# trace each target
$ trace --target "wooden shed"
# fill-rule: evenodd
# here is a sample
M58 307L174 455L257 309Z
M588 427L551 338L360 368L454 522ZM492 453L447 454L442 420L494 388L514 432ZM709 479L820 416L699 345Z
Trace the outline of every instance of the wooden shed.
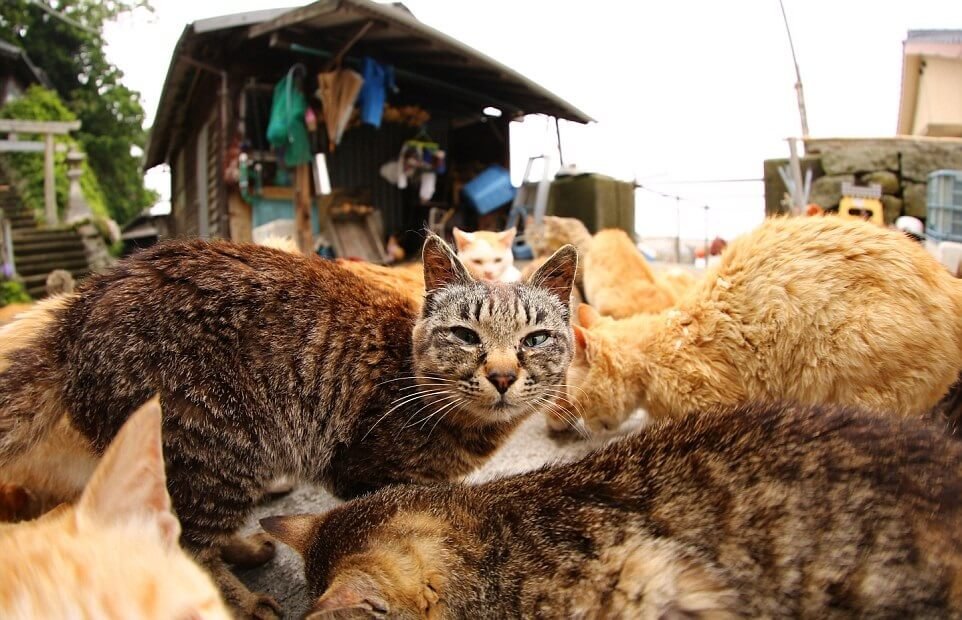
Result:
M265 136L275 85L296 66L303 69L306 96L312 99L318 73L336 67L358 69L367 58L393 69L397 91L388 93L384 122L378 127L353 121L334 150L324 149L331 187L375 208L383 235L396 235L406 247L415 246L433 205L459 206L461 186L491 164L509 168L509 122L533 112L583 123L591 120L587 115L511 69L417 20L402 4L378 4L367 0L322 0L300 8L258 11L196 21L186 27L174 51L146 151L145 169L166 163L171 169L171 235L176 236L222 237L240 241L251 241L255 228L298 208L300 188L296 182L285 182L272 166L283 168ZM430 136L447 154L447 167L429 201L419 197L417 188L399 189L380 173L383 165L397 160L402 143L417 136ZM309 192L314 234L323 229L329 201L320 200L316 173ZM425 114L426 122L388 120L388 108L397 116ZM259 170L256 199L251 199L250 170ZM244 161L245 183L238 182L238 161Z

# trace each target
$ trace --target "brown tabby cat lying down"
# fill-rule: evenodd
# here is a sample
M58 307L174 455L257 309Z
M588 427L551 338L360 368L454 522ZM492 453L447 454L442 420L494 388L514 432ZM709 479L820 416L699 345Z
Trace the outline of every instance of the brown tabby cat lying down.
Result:
M714 407L783 400L850 405L907 416L922 416L938 402L962 370L962 282L951 275L922 248L900 233L869 224L830 217L771 218L754 231L735 240L714 266L676 308L659 315L612 320L586 309L579 311L578 352L569 372L569 380L588 415L589 429L614 428L640 406L656 419Z
M263 527L303 555L316 619L336 610L352 610L359 616L402 618L536 618L962 617L962 445L921 421L889 418L842 409L775 405L693 416L651 427L575 462L474 486L394 487L341 506L325 514L262 519Z
M133 618L226 619L231 617L210 577L183 552L178 544L179 523L171 511L171 502L166 488L161 439L161 410L155 399L134 412L109 447L76 506L59 508L34 521L15 525L0 525L0 616L6 620L31 620L45 618L93 618L124 620Z
M558 397L571 356L572 340L567 303L577 259L574 248L564 248L526 283L507 285L474 282L442 239L429 237L423 255L426 296L421 314L409 297L364 280L332 262L269 248L220 242L169 242L140 252L107 273L88 280L75 295L43 303L0 333L0 479L68 499L79 492L102 451L134 408L155 391L164 406L164 446L171 497L183 527L182 543L209 566L230 602L245 612L269 615L276 604L267 597L253 596L224 566L215 549L227 542L271 481L280 476L324 483L340 496L353 496L395 482L431 482L455 479L480 466L529 413ZM263 544L251 548L252 555L266 561ZM240 552L231 544L231 559Z

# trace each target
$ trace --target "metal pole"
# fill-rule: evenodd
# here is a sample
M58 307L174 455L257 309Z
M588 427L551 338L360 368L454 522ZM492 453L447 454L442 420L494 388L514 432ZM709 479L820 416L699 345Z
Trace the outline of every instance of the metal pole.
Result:
M795 52L792 38L786 14L782 0L778 0L781 10L787 33L796 75L796 82L795 87L797 95L803 137L810 136L808 128L807 117L800 71Z
M790 150L790 164L793 181L793 185L791 194L794 207L793 211L793 215L799 215L803 213L805 208L802 195L803 189L803 183L801 169L796 147L796 138L787 138Z
M675 259L676 263L680 263L680 244L681 228L680 197L676 197L676 227L677 225L675 243Z
M558 117L554 117L554 121L556 133L557 141L557 145L559 157L559 164L561 168L564 168L564 162L561 137L560 132L559 120Z
M708 258L710 254L709 247L709 221L708 216L709 206L705 204L704 208L705 214L705 251L706 269L708 265Z

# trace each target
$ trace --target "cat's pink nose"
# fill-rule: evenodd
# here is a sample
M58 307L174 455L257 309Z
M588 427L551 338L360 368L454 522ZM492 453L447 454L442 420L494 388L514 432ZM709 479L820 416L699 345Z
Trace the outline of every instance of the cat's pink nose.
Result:
M512 372L494 372L487 375L487 378L491 384L495 387L500 394L504 394L517 379L516 373Z

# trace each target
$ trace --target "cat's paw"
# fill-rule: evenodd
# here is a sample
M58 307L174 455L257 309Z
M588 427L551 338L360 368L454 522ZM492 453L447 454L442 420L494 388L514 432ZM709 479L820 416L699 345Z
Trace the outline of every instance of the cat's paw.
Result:
M242 606L238 615L242 618L248 618L254 620L279 620L282 616L282 610L280 606L274 598L268 595L260 593L252 593Z
M226 562L242 568L252 568L260 566L273 559L276 553L276 544L267 533L262 532L245 537L236 534L220 547L221 558Z
M625 420L619 416L600 414L595 413L584 421L588 430L592 433L608 433L617 430Z
M583 420L579 417L575 419L565 419L552 412L546 412L545 417L548 436L552 439L559 442L570 442L580 440L585 440L590 438L590 434L586 428Z

